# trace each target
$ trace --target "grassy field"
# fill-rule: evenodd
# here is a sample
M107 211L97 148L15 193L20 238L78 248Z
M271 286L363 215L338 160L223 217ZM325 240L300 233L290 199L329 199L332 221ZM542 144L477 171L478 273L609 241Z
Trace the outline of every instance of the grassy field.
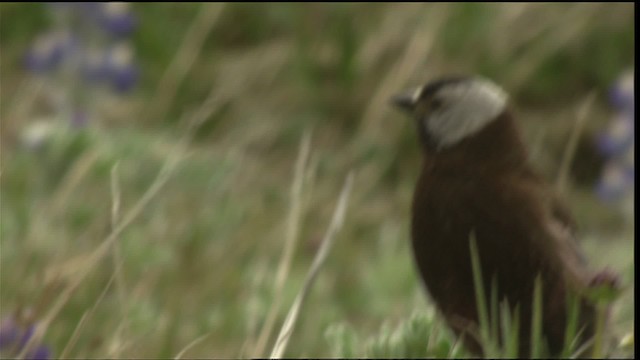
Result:
M130 36L141 74L133 92L122 95L85 89L82 84L52 76L38 76L23 69L22 58L37 35L56 24L43 4L0 4L0 128L1 132L0 315L4 318L17 314L36 324L53 357L162 358L218 358L268 356L288 312L301 289L332 220L346 178L354 174L341 229L336 232L332 248L300 310L286 350L286 357L453 356L461 354L419 285L409 250L409 208L420 165L420 152L412 123L388 106L388 98L398 91L448 73L482 74L508 89L536 165L552 180L556 178L580 108L589 106L565 195L579 223L583 247L594 268L610 267L619 272L626 290L613 306L612 332L619 340L634 332L634 223L613 205L601 202L592 190L605 162L592 147L594 137L615 115L607 95L620 74L634 65L634 3L509 4L323 3L293 4L134 4L137 26ZM86 127L69 127L68 115L49 104L61 94L79 94L91 111ZM37 122L47 122L46 138L37 147L25 146L25 132ZM608 349L617 356L634 357L633 347L617 342Z

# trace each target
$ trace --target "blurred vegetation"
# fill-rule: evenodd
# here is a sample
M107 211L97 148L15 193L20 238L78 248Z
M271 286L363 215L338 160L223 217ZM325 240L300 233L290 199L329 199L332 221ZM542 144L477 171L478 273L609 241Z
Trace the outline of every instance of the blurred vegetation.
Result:
M477 73L491 78L508 89L536 163L552 180L579 107L591 91L597 95L573 166L572 187L566 195L580 225L585 249L595 268L608 265L620 272L629 288L613 310L613 333L620 337L633 331L633 226L593 196L592 186L602 162L589 145L595 132L606 124L611 114L606 93L621 72L634 65L634 3L487 4L473 3L422 4L346 3L234 3L226 4L140 3L133 6L139 18L133 41L143 74L136 94L102 104L100 119L81 131L58 130L43 148L32 152L20 146L20 132L44 112L37 99L27 103L25 91L37 79L23 70L21 59L34 37L50 24L42 4L4 3L0 5L0 117L2 170L0 299L2 316L18 308L31 308L41 317L58 301L66 301L43 338L59 356L68 345L68 357L172 358L194 340L207 335L188 349L185 357L250 357L275 296L282 296L283 303L263 357L267 355L288 309L300 287L331 216L346 173L355 171L354 187L344 225L296 324L286 356L456 356L455 340L438 320L415 274L409 249L409 207L421 157L412 125L390 109L386 100L395 92L446 73ZM303 132L312 131L311 154L304 174L300 229L291 270L281 295L273 291L284 242L295 162ZM119 237L111 252L89 273L85 261L150 187L164 163L178 153L182 154L167 182ZM81 274L88 276L70 296L61 295ZM182 148L179 143L194 125L194 138ZM615 348L617 356L633 357L633 349ZM188 120L200 110L208 115L199 123ZM183 55L183 67L172 65ZM429 337L429 349L419 341Z

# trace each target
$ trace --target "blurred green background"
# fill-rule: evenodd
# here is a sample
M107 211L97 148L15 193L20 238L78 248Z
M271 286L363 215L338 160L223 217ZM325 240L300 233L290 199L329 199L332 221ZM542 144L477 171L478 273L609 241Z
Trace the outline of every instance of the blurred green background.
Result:
M34 150L23 145L24 132L37 121L53 117L45 90L55 86L25 70L22 59L38 34L53 26L49 11L43 4L0 4L1 222L1 315L27 308L38 321L54 313L43 339L57 356L79 357L172 358L194 340L206 335L186 351L185 357L267 356L328 226L346 174L353 170L354 184L344 224L331 253L303 307L286 356L371 356L394 329L420 315L432 320L432 309L415 274L409 249L409 206L420 164L420 152L412 123L388 106L388 98L396 92L445 74L481 74L501 84L509 93L535 164L553 181L579 109L591 94L595 94L571 169L569 191L565 194L580 226L584 249L596 269L607 265L618 271L629 288L614 308L613 333L621 337L633 331L633 219L597 199L592 189L605 161L593 148L593 138L615 114L606 95L622 72L634 66L634 3L483 4L479 3L326 3L132 4L137 23L130 39L141 75L133 93L98 98L87 127L70 129L55 118L43 145ZM310 153L302 178L300 221L291 269L280 292L275 285L288 231L296 160L304 133L310 134ZM180 155L167 181L98 261L90 257L151 186L165 162ZM282 303L264 350L254 352L269 310L278 296ZM440 325L441 342L453 341ZM632 350L620 348L620 356L632 356Z

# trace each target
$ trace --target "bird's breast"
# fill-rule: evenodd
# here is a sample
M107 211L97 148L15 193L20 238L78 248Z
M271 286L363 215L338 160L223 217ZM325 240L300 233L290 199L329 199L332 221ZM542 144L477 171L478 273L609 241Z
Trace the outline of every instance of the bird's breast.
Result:
M468 194L473 194L472 183L466 179L454 178L424 172L420 178L414 194L411 228L412 232L412 245L415 261L422 278L430 293L442 304L452 304L461 299L472 297L473 286L469 250L469 235L473 227L473 218L470 213L465 211L465 201L474 201L468 198Z

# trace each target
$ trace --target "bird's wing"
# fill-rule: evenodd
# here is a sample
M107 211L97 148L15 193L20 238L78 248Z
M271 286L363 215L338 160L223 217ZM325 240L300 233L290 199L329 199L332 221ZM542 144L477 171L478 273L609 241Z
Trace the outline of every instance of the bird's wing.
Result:
M511 251L518 253L525 249L530 254L522 254L535 261L543 261L548 269L557 276L563 276L570 286L579 289L587 284L589 278L584 260L575 240L575 223L572 219L570 213L562 204L549 188L537 178L514 175L519 177L501 179L488 186L496 186L493 190L487 191L481 209L477 210L487 223L495 227L496 234L505 228L509 238L495 239L501 243L494 245L501 247L507 254ZM486 237L491 237L490 231Z

